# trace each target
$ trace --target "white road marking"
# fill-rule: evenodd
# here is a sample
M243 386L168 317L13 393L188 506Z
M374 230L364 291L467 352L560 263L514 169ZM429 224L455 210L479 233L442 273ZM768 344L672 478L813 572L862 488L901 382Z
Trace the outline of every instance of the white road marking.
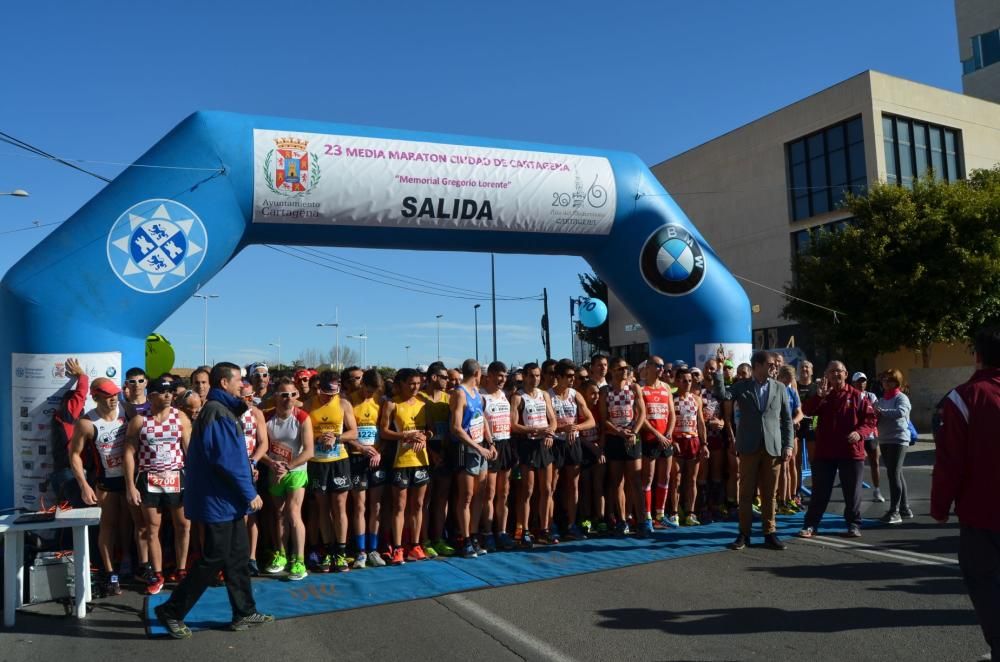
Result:
M570 657L548 644L460 594L451 594L438 599L444 602L462 615L475 621L485 630L493 630L502 634L507 641L504 645L511 644L517 648L523 648L533 653L533 658L555 662L577 662L574 658Z
M957 560L950 558L891 548L881 549L868 544L846 539L839 539L835 540L823 537L803 539L808 542L826 545L841 549L852 549L862 552L890 558L897 560L928 565L957 565Z

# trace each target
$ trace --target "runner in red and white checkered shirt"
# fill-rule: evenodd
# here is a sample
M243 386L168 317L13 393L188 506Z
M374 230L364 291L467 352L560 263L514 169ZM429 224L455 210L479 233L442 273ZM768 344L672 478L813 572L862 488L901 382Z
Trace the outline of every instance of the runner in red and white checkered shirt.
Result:
M126 487L129 502L132 506L141 507L145 526L140 532L146 539L153 571L148 578L147 591L150 595L158 593L164 585L161 544L159 537L161 521L161 509L170 513L174 528L176 569L169 577L169 581L179 581L185 576L190 533L190 523L183 510L183 472L186 452L191 432L191 423L185 413L171 406L175 387L168 379L158 379L148 383L147 392L151 406L149 415L137 415L131 419L126 436L126 450L124 460Z

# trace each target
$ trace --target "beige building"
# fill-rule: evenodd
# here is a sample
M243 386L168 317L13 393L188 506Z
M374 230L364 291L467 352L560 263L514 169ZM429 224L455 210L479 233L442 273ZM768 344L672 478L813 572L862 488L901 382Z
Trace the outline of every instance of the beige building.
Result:
M975 169L991 167L1000 161L1000 105L869 70L654 166L652 170L733 273L740 279L752 304L754 347L786 347L792 339L811 357L818 356L805 328L781 316L785 298L779 293L792 278L791 264L794 253L808 246L809 233L850 222L849 214L837 208L846 191L862 192L876 180L906 185L932 168L937 176L952 181ZM618 299L612 295L609 305L610 338L614 353L636 358L648 351L647 337ZM971 364L964 347L932 352L933 367Z
M958 44L963 73L962 83L965 94L1000 103L1000 3L995 0L955 0L955 11L958 30Z

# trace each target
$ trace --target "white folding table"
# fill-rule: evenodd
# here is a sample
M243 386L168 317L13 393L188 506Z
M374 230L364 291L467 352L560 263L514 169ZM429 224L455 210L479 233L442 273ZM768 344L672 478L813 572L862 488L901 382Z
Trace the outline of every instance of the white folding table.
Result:
M57 512L56 517L53 521L19 524L13 522L23 513L14 513L0 516L0 533L4 538L4 591L3 618L4 626L11 627L15 624L15 610L23 605L24 585L24 531L34 531L71 528L73 537L75 576L75 615L79 618L86 617L86 603L92 599L90 585L90 561L88 527L99 524L101 511L98 506Z

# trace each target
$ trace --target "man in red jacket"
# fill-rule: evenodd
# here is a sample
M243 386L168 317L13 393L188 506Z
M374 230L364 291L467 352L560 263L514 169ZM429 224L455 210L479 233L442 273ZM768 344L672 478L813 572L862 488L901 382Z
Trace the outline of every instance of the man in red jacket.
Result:
M799 537L809 538L814 535L830 500L835 476L839 473L845 505L844 515L848 528L846 537L856 538L861 536L861 507L862 479L866 454L863 441L877 429L877 415L870 402L855 388L847 383L847 368L841 361L832 361L828 366L824 378L820 380L817 391L801 406L806 416L818 416L818 424L815 430L815 455L809 458L812 469L812 496Z
M940 524L947 523L953 502L960 523L959 560L965 583L986 640L995 653L1000 643L1000 512L997 508L1000 498L1000 440L997 435L1000 425L1000 326L981 330L974 341L977 372L967 382L955 388L942 403L942 424L936 436L936 458L931 489L931 515Z

